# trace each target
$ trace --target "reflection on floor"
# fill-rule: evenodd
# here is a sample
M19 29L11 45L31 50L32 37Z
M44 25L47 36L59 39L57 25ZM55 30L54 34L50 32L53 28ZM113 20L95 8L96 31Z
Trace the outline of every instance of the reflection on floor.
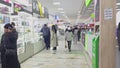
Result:
M68 49L64 47L63 41L59 41L59 46L58 46L56 54L52 54L52 50L45 50L34 56L28 60L21 64L21 68L90 68L87 62L86 56L85 56L83 47L78 43L78 45L72 45L72 51L70 52L68 52Z

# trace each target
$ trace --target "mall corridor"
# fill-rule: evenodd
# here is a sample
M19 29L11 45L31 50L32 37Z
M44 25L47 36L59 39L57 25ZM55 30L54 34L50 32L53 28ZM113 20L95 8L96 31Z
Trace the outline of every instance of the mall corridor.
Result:
M56 53L57 54L52 54L51 50L44 50L36 55L32 57L23 63L21 64L21 68L90 68L89 64L86 62L88 62L87 57L85 54L85 52L83 48L84 47L80 45L80 43L77 44L79 45L72 45L72 50L71 52L67 52L69 51L65 48L64 44L65 45L63 40L60 40L59 43L58 49Z

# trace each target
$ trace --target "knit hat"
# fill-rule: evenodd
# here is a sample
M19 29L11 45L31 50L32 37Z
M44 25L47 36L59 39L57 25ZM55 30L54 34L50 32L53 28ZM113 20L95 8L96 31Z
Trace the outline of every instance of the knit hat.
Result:
M5 29L11 29L9 30L13 29L13 27L10 23L6 24L4 26Z

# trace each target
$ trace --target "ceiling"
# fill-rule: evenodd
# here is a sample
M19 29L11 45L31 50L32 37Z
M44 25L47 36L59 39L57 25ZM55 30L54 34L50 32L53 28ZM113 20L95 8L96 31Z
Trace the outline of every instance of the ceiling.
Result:
M65 18L70 20L71 22L71 20L74 21L77 19L78 15L80 15L80 12L78 11L80 11L84 0L39 0L42 4L42 6L44 6L48 8L50 14L53 15L58 15L59 17L64 19ZM53 2L60 2L60 5L54 5ZM63 8L63 10L58 10L58 8ZM61 12L65 12L66 13L61 13Z

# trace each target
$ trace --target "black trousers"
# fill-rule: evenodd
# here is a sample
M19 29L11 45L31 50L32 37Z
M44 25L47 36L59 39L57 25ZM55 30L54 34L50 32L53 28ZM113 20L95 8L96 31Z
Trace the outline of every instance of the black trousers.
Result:
M50 47L50 37L48 36L44 36L44 40L46 47L46 49L49 49Z
M68 45L68 48L70 52L71 50L71 42L73 41L67 41Z

